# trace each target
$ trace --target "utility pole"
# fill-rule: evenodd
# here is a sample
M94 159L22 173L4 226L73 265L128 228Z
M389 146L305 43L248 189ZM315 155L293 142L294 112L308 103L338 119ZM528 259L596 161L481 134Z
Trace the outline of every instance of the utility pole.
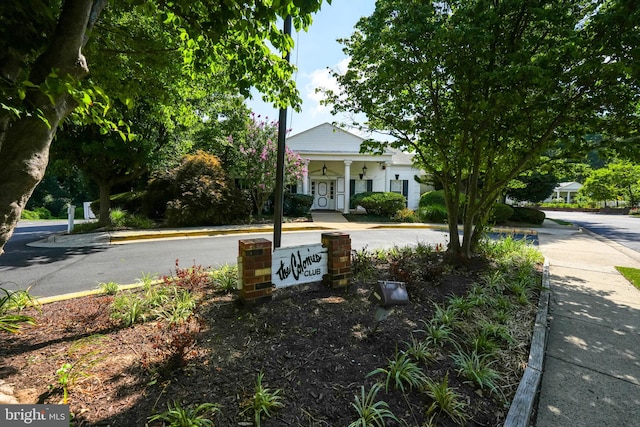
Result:
M273 243L274 249L281 247L281 240L283 213L284 185L284 172L285 154L286 146L285 142L287 114L287 108L285 107L280 109L279 114L279 122L277 152L276 179L274 215L274 230ZM284 33L291 37L291 31L292 19L288 14L284 21ZM290 62L290 52L285 53L285 61Z

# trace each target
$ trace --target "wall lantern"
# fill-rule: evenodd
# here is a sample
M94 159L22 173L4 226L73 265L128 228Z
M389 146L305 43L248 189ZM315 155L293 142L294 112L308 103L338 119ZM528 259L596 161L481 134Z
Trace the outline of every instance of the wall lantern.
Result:
M365 164L362 169L362 175L365 176L366 176L367 168Z
M325 163L322 168L322 175L326 175L327 170L326 163Z
M399 174L395 174L396 181L397 180L399 180Z

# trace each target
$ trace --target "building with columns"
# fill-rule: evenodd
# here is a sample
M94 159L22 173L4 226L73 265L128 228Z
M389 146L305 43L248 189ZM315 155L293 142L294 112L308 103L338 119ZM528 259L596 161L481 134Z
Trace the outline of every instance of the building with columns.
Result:
M415 180L414 176L423 176L424 172L412 166L412 155L393 149L386 149L383 155L364 154L360 153L360 145L365 139L328 123L324 123L295 135L287 138L287 146L301 156L307 163L307 174L295 189L297 193L310 194L314 196L312 210L334 210L349 214L349 199L351 195L367 191L396 192L405 195L409 209L417 209L421 193L428 190Z

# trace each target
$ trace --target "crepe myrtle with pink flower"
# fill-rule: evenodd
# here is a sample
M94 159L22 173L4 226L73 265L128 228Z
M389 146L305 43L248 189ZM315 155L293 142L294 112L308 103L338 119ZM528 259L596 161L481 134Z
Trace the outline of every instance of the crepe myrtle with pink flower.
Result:
M235 142L244 158L245 167L241 168L238 178L241 179L242 187L249 191L252 197L254 213L262 213L266 202L275 190L276 176L278 121L269 122L267 117L264 120L252 113L247 125L247 131L241 140ZM285 175L284 180L285 186L295 184L303 179L307 172L305 163L297 153L286 147L285 160Z

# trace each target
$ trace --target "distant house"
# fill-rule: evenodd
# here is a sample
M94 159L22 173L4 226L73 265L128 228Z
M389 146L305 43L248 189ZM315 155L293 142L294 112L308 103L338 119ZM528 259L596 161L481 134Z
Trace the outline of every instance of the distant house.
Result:
M579 190L582 188L582 184L575 182L562 182L554 189L552 195L545 201L549 202L560 199L564 200L565 203L572 203Z
M412 166L412 155L393 149L386 149L383 155L360 154L360 146L365 139L328 123L327 122L287 138L287 146L301 156L308 166L308 173L294 189L298 193L314 195L313 210L334 210L349 214L349 199L351 195L368 191L395 192L402 194L407 198L408 208L417 209L422 187L413 177L425 174Z

